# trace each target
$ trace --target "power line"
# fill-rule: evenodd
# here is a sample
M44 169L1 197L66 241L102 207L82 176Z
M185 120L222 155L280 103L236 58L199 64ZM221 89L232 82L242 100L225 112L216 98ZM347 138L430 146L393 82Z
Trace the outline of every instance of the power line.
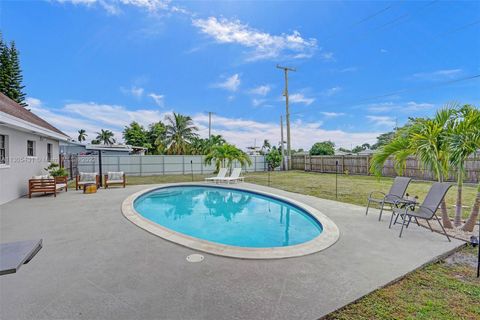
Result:
M339 103L330 105L331 106L339 106L349 104L349 105L356 104L387 97L392 96L411 91L422 91L431 89L455 83L471 80L478 78L480 78L480 74L470 76L466 77L452 80L433 85L417 87L409 89L403 89L384 94L368 97L355 101L343 103ZM306 111L302 111L298 112L290 113L292 115L305 114Z

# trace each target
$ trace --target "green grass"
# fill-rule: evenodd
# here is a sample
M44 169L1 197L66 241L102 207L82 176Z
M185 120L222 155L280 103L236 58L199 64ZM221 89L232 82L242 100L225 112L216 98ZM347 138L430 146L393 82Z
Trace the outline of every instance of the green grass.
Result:
M475 277L475 266L458 263L448 263L444 261L440 261L413 272L398 282L374 292L336 312L329 315L325 319L341 319L345 320L356 319L480 319L480 280ZM362 176L338 176L338 199L335 195L335 175L329 174L305 173L298 170L288 172L274 172L270 174L270 180L268 173L248 173L245 181L262 185L269 185L276 188L323 198L361 205L365 205L367 195L374 190L386 192L390 188L393 179ZM167 176L128 177L128 184L154 184L192 181L192 177L188 175L171 175ZM412 182L407 192L413 195L418 195L422 201L432 182ZM464 205L472 206L476 193L476 188L472 186L464 186ZM456 195L456 190L454 186L447 195L447 204L449 208L449 212L453 217ZM471 248L465 248L454 254L466 256L473 260L477 252ZM201 181L205 176L194 175L193 181ZM464 216L468 215L470 207L464 211Z
M387 192L393 182L393 178L378 178L370 176L338 175L338 198L336 198L335 189L335 175L331 174L309 173L301 171L290 171L288 172L270 172L270 183L266 172L246 173L246 181L262 185L269 185L276 188L288 191L344 202L366 206L367 195L373 190ZM127 177L128 184L152 184L193 181L191 175L168 175L164 176ZM465 185L463 192L463 205L469 206L463 210L463 218L468 217L476 195L476 187ZM407 193L419 196L420 202L424 198L432 183L430 182L421 182L413 181L409 186ZM455 186L450 189L447 195L446 200L450 216L453 217L455 209L453 206L456 202L456 194L457 190ZM206 176L194 175L194 181L201 181Z
M331 320L336 319L342 320L361 319L480 319L480 280L476 276L474 266L461 263L448 263L441 261L429 265L408 275L401 280L387 287L380 289L349 305L329 315L325 319ZM454 254L473 257L478 252L471 247L467 247Z

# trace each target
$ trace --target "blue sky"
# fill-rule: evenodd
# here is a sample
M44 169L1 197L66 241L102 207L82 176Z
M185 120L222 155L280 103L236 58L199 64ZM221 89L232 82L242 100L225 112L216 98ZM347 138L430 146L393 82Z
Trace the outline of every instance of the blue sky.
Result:
M145 124L164 119L165 114L174 111L191 115L200 129L200 135L207 136L208 111L214 112L212 131L243 147L268 139L275 144L280 140L279 117L286 112L283 97L283 73L274 66L280 64L297 68L289 77L292 120L292 143L294 148L309 148L315 141L332 140L339 146L349 147L366 142L374 142L377 135L405 122L409 116L427 116L449 101L480 105L480 78L467 79L480 74L480 2L456 1L339 2L329 1L254 2L212 1L183 2L151 0L51 0L47 1L3 1L0 5L0 28L5 40L15 40L20 52L28 101L32 110L75 138L77 129L86 129L91 140L100 129L111 129L120 141L122 128L133 120Z

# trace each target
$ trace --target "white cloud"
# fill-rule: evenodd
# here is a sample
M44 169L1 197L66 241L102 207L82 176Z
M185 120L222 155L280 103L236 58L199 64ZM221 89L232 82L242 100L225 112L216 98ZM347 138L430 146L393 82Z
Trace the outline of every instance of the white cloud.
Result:
M326 96L332 96L340 92L343 89L339 86L335 86L335 87L330 88L323 91L322 94Z
M98 5L104 9L110 14L118 14L122 12L120 6L130 6L140 8L145 10L151 13L162 11L181 12L181 8L175 7L170 7L169 5L171 1L169 0L52 0L61 3L69 3L75 5L82 5L90 7Z
M251 61L264 59L277 58L283 56L294 58L303 58L311 56L317 48L317 40L313 38L307 39L303 38L298 31L294 31L290 34L272 35L268 33L257 30L245 24L238 20L229 20L224 18L218 19L215 17L210 17L206 19L193 19L191 23L203 33L211 37L220 43L227 43L238 44L252 49L247 60Z
M381 50L380 48L380 52L383 53L383 54L388 52L388 50L382 48Z
M419 112L434 109L435 105L431 103L425 103L427 102L420 103L413 101L407 102L399 102L395 103L391 102L385 102L366 105L366 109L370 112L376 113L393 112L400 112L404 113Z
M132 87L127 89L122 87L120 89L123 93L127 95L131 95L137 98L141 98L143 95L145 90L141 87L133 86Z
M116 141L122 141L122 129L131 122L136 121L144 126L157 121L163 121L166 115L171 113L144 109L130 110L122 106L93 103L71 103L57 109L47 108L39 99L29 98L32 111L72 137L76 139L78 129L86 129L89 139L96 138L96 133L102 129L114 131ZM226 139L242 148L252 145L254 140L261 141L266 138L274 143L280 140L280 129L277 122L257 121L213 115L212 119L213 133L222 134ZM294 148L310 148L312 144L318 141L330 140L335 142L337 146L347 147L352 144L357 145L367 142L374 143L381 132L349 132L341 130L323 130L321 122L312 122L292 121L292 144ZM197 114L192 117L195 123L200 129L199 133L205 138L208 132L208 115L202 114Z
M164 100L165 96L163 95L152 93L150 93L149 96L150 97L154 100L157 105L163 108L164 106Z
M289 95L289 101L292 103L302 103L306 105L308 105L312 104L315 100L314 98L308 98L303 95L305 94L300 93L297 93Z
M343 73L351 72L355 72L359 69L356 67L348 67L338 70L338 72Z
M239 87L241 82L239 74L235 74L225 79L225 81L214 84L213 87L220 88L233 92L237 91L237 90Z
M261 85L257 87L250 90L249 93L258 95L265 96L270 92L271 88L271 86L269 85Z
M418 73L413 74L413 77L418 79L434 81L453 79L457 77L463 73L463 69L441 69L443 70L438 70L430 72L426 72Z
M346 113L336 112L321 112L325 117L332 118L342 116L346 115L344 114Z
M335 61L335 58L333 52L325 52L321 54L321 56L324 60L329 61Z
M367 118L370 122L374 123L374 125L379 126L393 127L395 124L395 119L391 117L387 116L382 116L368 115Z
M259 99L255 98L253 99L252 100L252 105L255 107L259 106L263 104L268 100L264 99Z

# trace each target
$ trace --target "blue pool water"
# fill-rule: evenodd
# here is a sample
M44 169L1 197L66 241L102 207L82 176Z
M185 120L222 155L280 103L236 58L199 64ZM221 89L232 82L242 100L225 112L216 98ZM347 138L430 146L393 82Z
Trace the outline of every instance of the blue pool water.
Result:
M318 236L322 231L322 225L314 218L305 211L286 202L251 192L208 186L176 186L153 190L139 197L134 203L135 210L145 218L174 231L205 240L232 246L264 248L269 247L281 247L299 244L310 240Z

